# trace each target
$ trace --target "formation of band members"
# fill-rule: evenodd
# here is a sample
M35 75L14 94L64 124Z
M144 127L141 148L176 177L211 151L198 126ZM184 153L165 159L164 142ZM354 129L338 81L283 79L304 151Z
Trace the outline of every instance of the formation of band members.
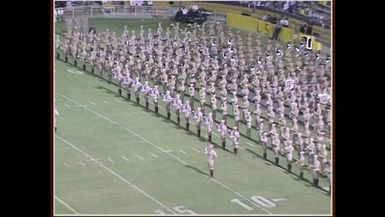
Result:
M56 41L56 53L63 56L67 62L69 56L83 64L90 64L92 73L97 68L101 77L107 72L110 80L116 80L120 96L124 88L129 100L133 92L138 104L142 93L147 109L151 99L156 113L159 108L159 102L163 100L168 119L174 111L179 125L183 113L187 131L191 122L195 121L198 137L201 133L202 125L207 127L207 137L211 142L213 130L217 131L221 138L223 148L226 148L226 137L232 140L235 155L239 151L240 124L244 124L247 129L246 136L250 137L252 131L258 134L259 142L263 150L263 156L266 160L267 150L272 150L275 158L275 163L279 165L279 154L286 156L288 163L288 170L291 171L293 152L297 153L297 163L302 178L306 157L314 178L314 183L318 184L319 172L330 174L330 163L326 146L331 130L331 69L329 57L323 54L307 51L302 43L298 47L288 43L285 48L277 43L273 48L272 40L262 45L261 38L250 33L246 38L245 46L240 31L234 31L229 27L226 31L219 22L209 21L200 25L191 25L183 28L173 23L165 30L160 22L153 36L152 29L148 29L146 37L144 26L140 27L139 35L125 27L121 36L108 30L96 34L94 29L87 33L76 31L68 31L63 39L57 36ZM234 125L229 127L228 118L234 119ZM194 106L194 101L199 101L200 107ZM228 114L231 108L233 114Z

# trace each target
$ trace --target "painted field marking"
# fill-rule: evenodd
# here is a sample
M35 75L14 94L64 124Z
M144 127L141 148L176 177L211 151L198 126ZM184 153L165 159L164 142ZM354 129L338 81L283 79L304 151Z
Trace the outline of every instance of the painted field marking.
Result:
M94 159L89 159L86 161L97 161L101 159L97 158L97 159L92 158Z
M156 158L158 158L158 156L153 153L151 153L152 156Z
M288 199L286 198L276 198L274 199L270 199L275 202L286 200Z
M85 106L81 106L85 109L106 120L107 121L120 127L135 135L139 138L151 145L164 152L166 150L144 138L138 134L126 127L108 118L101 114L100 114L93 110ZM273 214L268 210L261 207L257 204L254 203L250 200L241 194L235 191L226 185L222 183L214 178L210 179L224 188L230 191L248 201L254 204L261 209L271 215ZM166 153L178 161L185 165L190 165L171 153L167 152ZM78 105L82 105L82 104L57 92L56 92L58 95Z
M169 153L174 151L172 150L165 150L161 151L158 151L158 153Z
M248 142L246 142L249 146L254 147L256 147L254 145Z
M96 103L92 101L89 101L90 104L96 105Z
M107 160L111 162L111 163L115 163L111 158L107 158Z
M67 69L66 71L71 73L74 74L78 75L82 75L85 74L81 71L76 69L69 68L71 69Z
M72 107L67 104L64 105L68 108L70 108Z
M138 159L144 160L143 157L139 156L141 155L136 155L136 157L140 158Z
M184 150L179 149L179 152L184 153L182 154L186 155L186 152L182 151Z
M200 150L196 149L197 148L192 147L193 150L199 153L201 153Z
M139 138L149 144L155 147L159 150L161 151L165 151L164 149L157 145L144 138L138 134L126 127L114 121L87 107L74 100L63 95L57 92L56 93L56 94L78 105L87 110L104 119L109 122L118 126L126 130ZM165 152L180 162L185 165L189 165L187 163L171 153Z
M55 196L55 199L61 203L67 208L72 211L72 212L76 214L81 214L73 208L57 196Z
M128 160L125 156L121 156L121 158L127 161L128 162L129 162L129 158Z
M147 197L155 202L159 205L165 208L169 211L175 214L176 214L174 211L147 193L132 183L108 167L98 161L95 161L97 164L109 172L117 177L121 180L129 185ZM60 140L64 142L68 145L84 155L85 156L91 159L93 159L94 158L77 147L61 137L56 135Z

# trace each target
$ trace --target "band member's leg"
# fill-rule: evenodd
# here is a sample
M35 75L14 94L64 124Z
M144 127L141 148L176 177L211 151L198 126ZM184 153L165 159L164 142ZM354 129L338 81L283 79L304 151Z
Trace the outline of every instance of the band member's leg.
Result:
M158 102L155 102L155 113L158 113Z
M167 118L170 119L171 117L170 109L170 105L168 103L166 106L167 114Z
M140 100L139 96L139 92L138 91L135 93L136 97L136 102L138 105Z
M292 165L290 160L289 162L288 160L288 166L287 164L288 168L288 171L291 172Z
M176 111L177 119L178 126L180 123L180 112L178 108Z

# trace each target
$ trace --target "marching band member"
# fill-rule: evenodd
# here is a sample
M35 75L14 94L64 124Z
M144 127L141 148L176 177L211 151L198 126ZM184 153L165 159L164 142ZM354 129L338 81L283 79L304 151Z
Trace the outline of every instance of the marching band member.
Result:
M222 102L221 108L222 112L222 118L226 126L227 122L227 102L225 98Z
M194 103L195 91L194 84L190 84L189 90L190 100L190 106L193 111L194 109Z
M249 137L251 137L251 133L252 121L252 117L251 112L247 112L246 115L246 119L247 135Z
M291 172L292 164L292 156L294 149L293 145L292 147L292 142L291 140L287 140L283 143L285 143L284 151L287 161L288 171Z
M173 106L175 107L175 111L177 118L177 122L179 126L180 123L180 111L181 109L183 104L179 94L177 94L175 98L173 100Z
M234 104L233 107L233 114L235 122L235 124L238 128L239 127L240 117L240 112L238 107L240 106L238 104Z
M56 103L55 102L55 107L54 112L55 116L54 120L55 134L57 131L57 119L59 115L59 113L57 109Z
M263 158L266 159L267 155L267 144L268 140L267 137L267 133L263 133L265 132L262 130L260 130L259 133L259 138L260 142L263 152Z
M131 93L130 89L132 85L133 80L131 79L130 74L127 70L126 75L123 79L123 80L122 84L125 85L127 92L127 96L129 102L131 97Z
M260 117L261 113L260 105L258 104L256 104L256 108L254 112L253 113L255 120L255 124L257 131L259 128L258 129L259 124L260 120L261 120L261 115Z
M300 173L300 177L302 180L303 176L303 173L304 169L305 159L304 155L305 153L304 151L300 151L299 153L299 157L296 163L299 168Z
M272 106L269 106L268 108L268 112L267 114L270 126L271 125L274 123L275 117L275 113Z
M185 80L181 80L178 86L180 97L182 101L182 103L184 103L185 87Z
M332 182L331 177L332 176L331 169L331 163L329 160L325 162L325 166L323 171L326 175L328 179L329 185L329 189L328 193L330 196L331 190L331 180Z
M216 116L217 104L216 94L212 94L214 95L211 95L211 99L210 99L212 111L213 117L214 122L216 120Z
M155 85L153 89L152 87L150 94L153 99L153 100L155 107L155 112L158 113L158 104L159 96L160 94L158 89L158 85Z
M313 157L313 164L311 166L313 177L313 183L316 187L317 185L318 187L319 179L320 163L318 159L318 157L319 156L315 155Z
M185 115L186 125L186 129L188 132L189 128L189 121L192 111L191 109L189 100L185 100L187 101L183 104L182 111Z
M224 120L223 121L222 119L220 124L217 124L217 131L221 133L220 134L222 142L222 148L225 149L226 140L227 128L227 127Z
M201 110L204 115L205 102L206 100L206 89L205 87L201 87L199 91L200 96L200 100Z
M165 101L165 106L167 113L167 118L169 119L171 118L171 114L170 110L171 110L170 106L171 104L172 98L170 94L170 91L168 90L165 92L167 93L162 96L164 103Z
M234 148L234 154L237 154L239 146L239 140L240 134L237 127L234 127L234 129L230 131L229 136L229 137L233 139L232 140Z
M212 113L208 113L207 117L206 115L205 118L205 123L207 126L208 138L209 142L212 142L212 134L214 123L212 115Z
M216 157L217 159L217 154L214 148L214 145L210 143L208 147L205 148L205 154L207 154L208 158L208 165L210 173L210 177L213 177L214 175L214 164Z
M136 103L139 104L139 92L141 88L142 84L139 81L139 77L136 77L134 81L133 79L133 83L132 85L134 89L134 91L136 98Z
M201 125L203 117L203 114L201 110L201 106L200 108L199 106L195 112L193 112L195 121L196 121L196 124L198 137L200 137L201 129Z
M145 81L145 83L142 87L141 92L145 93L144 94L144 97L147 110L149 106L149 102L148 100L151 88L148 83L148 81Z
M280 141L278 137L278 135L270 133L270 135L272 138L272 145L275 158L275 164L277 165L279 164L279 160L280 146Z
M233 113L234 111L235 104L236 105L238 105L238 97L236 96L237 92L235 92L237 91L233 92L233 96L230 101L233 108Z

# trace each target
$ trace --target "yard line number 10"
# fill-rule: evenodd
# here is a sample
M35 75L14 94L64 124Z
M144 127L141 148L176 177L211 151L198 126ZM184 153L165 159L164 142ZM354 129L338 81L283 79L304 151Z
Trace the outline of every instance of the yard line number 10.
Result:
M260 196L251 196L253 197L249 198L259 205L266 208L271 208L276 207L276 204L270 200L264 197ZM250 211L254 209L237 198L233 198L235 199L230 200L230 202L236 203L246 209Z

